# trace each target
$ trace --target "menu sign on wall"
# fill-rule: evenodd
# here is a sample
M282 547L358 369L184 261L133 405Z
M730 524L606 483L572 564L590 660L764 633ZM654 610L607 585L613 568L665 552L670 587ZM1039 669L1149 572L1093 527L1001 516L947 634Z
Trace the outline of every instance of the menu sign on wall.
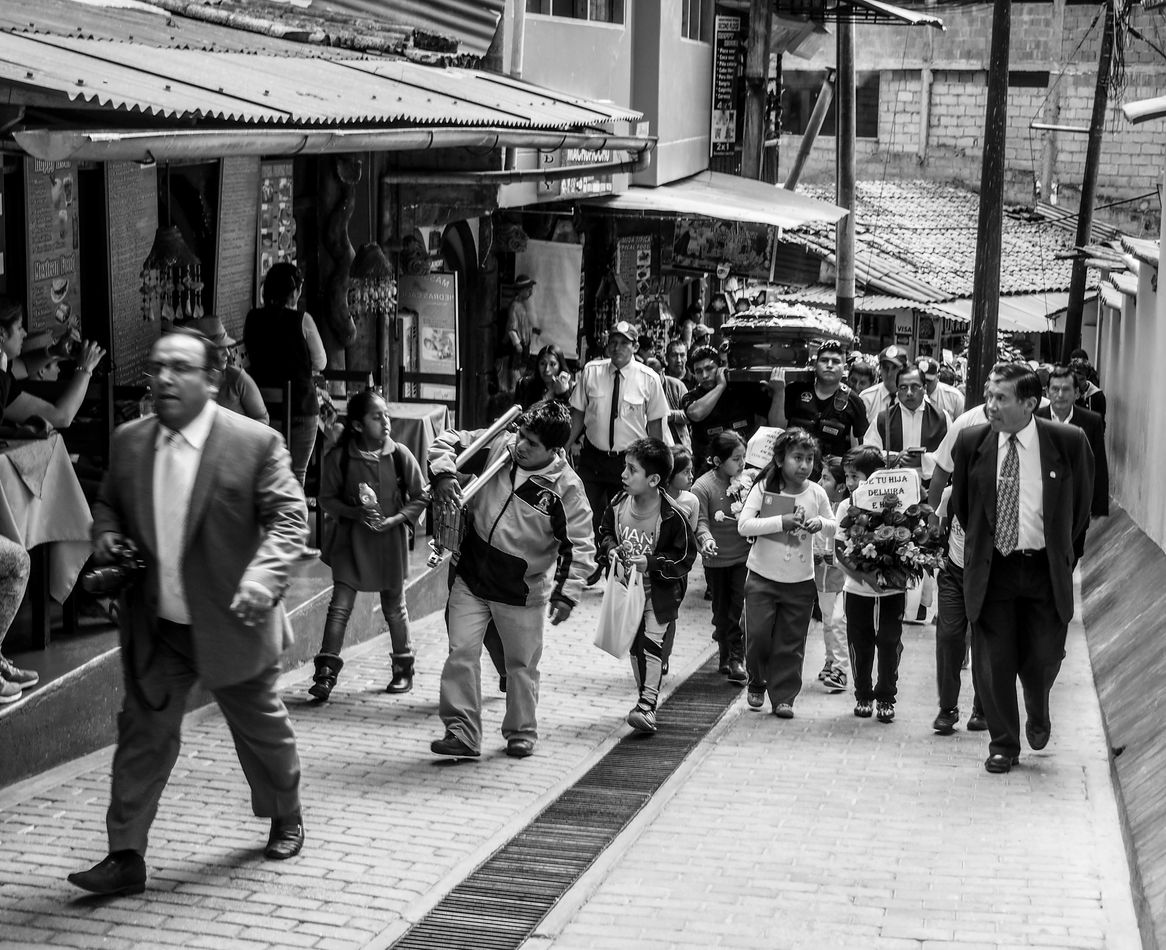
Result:
M45 330L61 331L79 326L80 314L78 199L76 165L71 162L51 162L27 158L24 167L25 199L28 255L27 298L28 330L32 333Z
M743 16L717 14L715 19L710 147L710 155L729 155L740 149L743 137L743 119L744 75L747 37L747 18Z
M257 211L261 195L259 189L260 171L258 159L251 157L228 157L221 160L219 182L219 215L217 239L213 313L221 318L229 334L241 340L243 324L251 300L255 270L254 263Z
M296 226L293 209L293 162L261 162L259 176L257 296L261 289L263 280L273 264L281 262L296 264Z
M158 188L156 167L143 167L134 161L105 163L106 216L108 223L108 261L110 309L112 324L112 363L115 385L133 385L142 383L146 359L161 330L161 322L142 318L142 266L150 252L158 225Z

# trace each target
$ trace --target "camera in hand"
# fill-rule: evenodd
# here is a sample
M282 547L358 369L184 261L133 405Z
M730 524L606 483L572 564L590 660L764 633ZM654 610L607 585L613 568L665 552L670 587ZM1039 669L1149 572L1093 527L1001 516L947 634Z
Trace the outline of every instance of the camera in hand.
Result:
M112 553L114 560L109 564L90 568L81 575L80 582L83 589L88 593L106 596L118 595L133 585L144 571L145 563L140 557L135 546L127 542L114 548Z

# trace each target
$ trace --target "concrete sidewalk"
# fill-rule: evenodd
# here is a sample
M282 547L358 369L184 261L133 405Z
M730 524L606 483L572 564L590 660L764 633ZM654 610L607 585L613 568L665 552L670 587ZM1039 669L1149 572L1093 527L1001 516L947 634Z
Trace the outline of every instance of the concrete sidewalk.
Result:
M1054 740L1006 777L983 773L984 734L933 737L933 630L908 627L897 721L889 726L852 717L850 695L826 695L812 680L820 664L821 643L812 637L807 652L807 682L792 722L745 710L744 698L552 914L528 945L560 948L701 946L850 948L1075 947L1133 949L1138 940L1098 711L1080 628L1071 631L1069 656L1054 694ZM384 947L582 773L626 731L621 720L634 699L629 668L591 646L601 594L591 590L567 626L547 629L537 754L528 760L508 760L498 728L503 706L487 662L484 758L458 765L433 758L427 744L442 732L436 716L437 679L446 644L440 615L415 626L419 674L414 693L396 698L382 693L389 676L387 637L352 649L331 705L306 706L307 670L288 678L285 694L301 741L307 842L302 856L281 864L261 859L267 826L250 815L248 796L225 725L214 707L187 717L184 751L164 797L147 861L152 876L145 895L113 901L81 897L63 878L104 856L109 749L0 793L0 945L94 947L188 946L357 948ZM673 660L673 683L709 654L709 614L698 569L683 612Z
M736 706L734 717L689 762L686 775L677 777L589 875L568 894L527 945L565 950L631 947L866 948L881 950L957 950L1041 947L1129 950L1141 948L1104 740L1082 627L1071 627L1067 658L1053 693L1053 739L1042 753L1023 752L1020 766L1004 777L986 774L987 733L934 736L934 628L907 626L896 722L888 725L853 717L853 695L829 695L807 682L791 722ZM806 673L816 673L817 645L810 645ZM965 717L972 696L962 696Z

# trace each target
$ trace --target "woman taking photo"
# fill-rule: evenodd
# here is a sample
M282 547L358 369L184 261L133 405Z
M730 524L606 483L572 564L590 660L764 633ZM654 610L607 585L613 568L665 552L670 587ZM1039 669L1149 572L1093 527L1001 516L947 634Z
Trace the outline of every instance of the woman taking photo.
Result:
M547 344L538 353L535 371L524 376L519 382L515 390L515 401L525 411L536 403L552 399L567 404L572 390L571 375L567 369L565 357L561 348L554 344Z

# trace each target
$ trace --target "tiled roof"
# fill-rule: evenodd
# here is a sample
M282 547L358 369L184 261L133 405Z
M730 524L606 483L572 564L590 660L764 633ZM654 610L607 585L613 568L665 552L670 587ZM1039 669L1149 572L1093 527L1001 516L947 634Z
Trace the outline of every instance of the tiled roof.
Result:
M856 280L867 289L922 302L938 302L972 295L978 230L979 197L976 193L955 185L925 181L864 182L856 185ZM1068 290L1072 261L1056 258L1057 253L1072 248L1072 237L1043 220L1025 221L1006 216L1003 221L1000 293L1013 294ZM809 225L782 233L784 240L802 244L811 252L832 263L836 261L834 228ZM798 190L823 200L834 201L832 188L806 185ZM1096 274L1090 274L1091 283L1096 285Z

